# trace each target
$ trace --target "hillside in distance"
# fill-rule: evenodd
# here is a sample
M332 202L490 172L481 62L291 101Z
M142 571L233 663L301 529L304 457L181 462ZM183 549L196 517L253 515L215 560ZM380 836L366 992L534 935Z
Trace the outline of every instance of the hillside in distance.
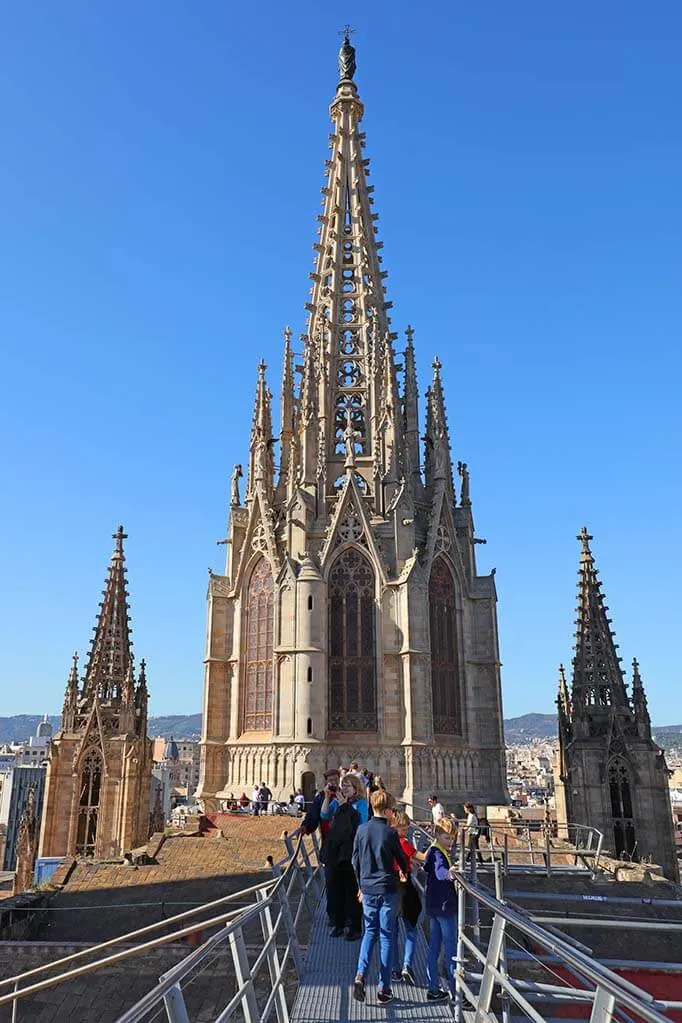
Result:
M521 745L537 740L549 739L557 736L557 719L555 714L530 713L504 721L505 740L508 745ZM148 724L148 734L150 738L172 736L177 739L199 740L201 732L201 714L150 716ZM42 715L16 715L9 717L0 717L0 743L25 741L29 736L34 735L38 724L42 719ZM676 725L652 726L653 737L663 748L682 748L682 724ZM50 715L49 720L56 732L60 725L60 716Z
M172 736L177 739L199 740L201 731L201 713L192 715L171 715L150 717L148 721L148 734L150 738ZM0 717L0 744L12 742L22 742L35 735L38 724L43 720L43 715L15 715L8 717ZM49 715L48 719L55 732L60 728L61 716Z

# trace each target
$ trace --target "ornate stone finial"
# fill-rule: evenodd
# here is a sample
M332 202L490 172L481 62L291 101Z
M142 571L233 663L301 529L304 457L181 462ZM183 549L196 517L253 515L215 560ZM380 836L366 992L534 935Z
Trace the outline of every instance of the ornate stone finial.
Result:
M291 341L292 335L293 337L293 332L290 326L286 326L284 330L284 336L286 344L289 345Z
M442 368L442 364L439 359L437 355L433 359L432 367L434 371L434 376L438 376L441 368Z
M234 467L231 479L231 507L239 507L241 503L239 489L239 481L243 475L242 465L237 463Z
M354 31L349 25L345 25L343 32L343 43L339 52L338 60L339 72L339 82L352 81L356 70L355 50L350 41L350 36Z
M407 341L408 346L413 346L414 332L415 334L414 328L410 325L408 325L405 330Z
M117 531L111 537L116 541L116 545L114 554L118 556L123 556L123 541L127 539L129 535L124 532L124 528L121 524Z
M470 493L470 476L467 464L459 460L456 467L461 480L461 506L471 506Z

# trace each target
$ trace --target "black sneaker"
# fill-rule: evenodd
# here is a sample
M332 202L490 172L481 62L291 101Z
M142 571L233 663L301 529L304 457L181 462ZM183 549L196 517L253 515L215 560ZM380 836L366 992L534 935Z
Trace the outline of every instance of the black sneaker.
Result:
M341 927L335 926L331 932L331 937L340 937L344 935L344 929Z
M411 969L408 967L404 967L402 971L401 977L403 982L411 986L416 986L416 981Z
M365 1002L365 988L364 979L361 977L356 977L353 987L353 995L354 999L360 1002Z
M402 971L398 970L392 972L392 979L399 982L403 980L403 975Z
M434 991L429 990L427 993L427 1000L433 1002L441 1002L449 999L449 995L444 989L439 989Z
M394 996L390 989L386 989L378 992L377 999L380 1004L386 1004L392 1001Z

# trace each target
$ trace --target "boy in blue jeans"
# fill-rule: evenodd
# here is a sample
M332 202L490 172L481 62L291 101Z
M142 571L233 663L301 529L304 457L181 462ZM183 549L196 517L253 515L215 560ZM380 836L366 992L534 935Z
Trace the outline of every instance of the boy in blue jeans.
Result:
M389 793L381 789L371 793L372 818L358 828L355 838L352 861L360 889L359 898L363 905L364 933L361 945L354 984L353 995L356 1000L365 1002L365 978L377 939L380 938L380 978L377 997L381 1005L392 1001L393 995L390 986L397 903L397 879L395 868L396 862L404 878L409 868L396 831L389 825L394 799Z
M444 954L447 974L452 984L455 978L457 895L450 873L451 864L450 853L456 834L453 822L445 817L435 823L434 840L426 853L424 868L427 878L425 896L425 911L429 919L430 929L427 961L428 1001L445 1001L451 996L440 987L438 964L442 947Z

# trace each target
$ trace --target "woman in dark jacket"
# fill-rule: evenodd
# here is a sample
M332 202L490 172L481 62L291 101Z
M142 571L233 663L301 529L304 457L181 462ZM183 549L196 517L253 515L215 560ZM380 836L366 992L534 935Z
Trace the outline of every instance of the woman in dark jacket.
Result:
M331 933L333 937L341 937L345 930L346 941L356 941L361 935L362 906L358 900L358 885L352 862L353 845L357 829L362 820L362 810L367 807L362 786L356 776L346 775L341 782L338 804L334 810L330 828L322 851L328 884L328 910L333 928Z

